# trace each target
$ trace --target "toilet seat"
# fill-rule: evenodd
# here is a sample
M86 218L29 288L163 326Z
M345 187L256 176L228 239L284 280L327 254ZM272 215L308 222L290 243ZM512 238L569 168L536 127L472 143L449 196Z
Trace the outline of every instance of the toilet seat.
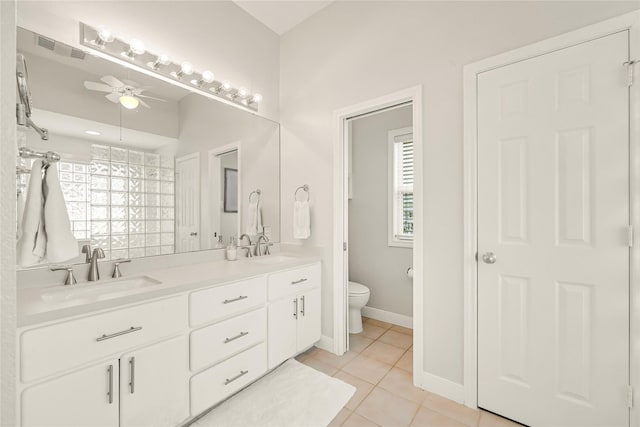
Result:
M349 295L362 295L367 294L371 291L366 286L356 282L349 281L349 286L348 291Z

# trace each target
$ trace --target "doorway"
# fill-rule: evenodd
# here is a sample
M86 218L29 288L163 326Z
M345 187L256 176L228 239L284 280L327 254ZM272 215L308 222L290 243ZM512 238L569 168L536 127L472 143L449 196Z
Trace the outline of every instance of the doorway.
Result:
M474 103L467 102L467 136L472 135L466 154L467 238L466 311L466 343L476 346L476 366L467 350L465 381L468 402L477 397L477 406L529 425L629 425L630 345L630 190L629 89L622 64L629 60L629 29L588 38L583 32L565 36L559 48L557 38L525 49L528 53L518 60L508 54L480 64L467 69L467 95L474 92ZM477 384L475 397L471 382Z

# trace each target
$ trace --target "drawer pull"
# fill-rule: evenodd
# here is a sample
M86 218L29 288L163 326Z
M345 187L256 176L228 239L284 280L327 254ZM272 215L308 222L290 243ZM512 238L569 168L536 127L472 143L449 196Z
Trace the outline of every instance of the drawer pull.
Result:
M249 332L240 332L240 334L230 338L226 338L224 341L225 344L233 341L240 338L245 336L249 334Z
M129 361L130 369L130 380L129 384L130 388L130 393L134 395L135 387L135 357L131 357Z
M223 302L223 304L227 304L242 300L249 298L247 297L249 296L244 296L242 295L238 297L230 300L225 299Z
M108 388L107 393L108 399L108 403L111 404L113 403L113 365L109 365L108 370L107 368L108 384Z
M249 372L248 370L244 371L241 370L239 374L234 377L230 379L226 379L224 384L225 386L235 381L245 375Z
M297 284L302 283L308 280L307 278L301 278L301 279L293 281L290 283L293 285Z
M132 327L126 330L107 335L108 334L104 334L100 337L95 340L99 342L110 339L119 336L131 333L142 330L142 327L133 327L132 325Z
M304 318L305 314L305 296L301 296L300 299L302 304L301 313Z
M294 310L293 314L294 318L298 319L298 300L296 297L293 301L294 306Z

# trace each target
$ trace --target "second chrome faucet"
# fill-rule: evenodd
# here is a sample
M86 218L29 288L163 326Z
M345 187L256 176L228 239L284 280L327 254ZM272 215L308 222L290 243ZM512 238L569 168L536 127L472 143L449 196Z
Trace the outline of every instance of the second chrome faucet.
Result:
M86 255L85 259L87 263L90 263L90 265L88 277L88 281L96 281L100 279L100 276L98 264L98 260L106 257L102 248L96 248L91 251L91 247L88 245L83 245L82 252Z

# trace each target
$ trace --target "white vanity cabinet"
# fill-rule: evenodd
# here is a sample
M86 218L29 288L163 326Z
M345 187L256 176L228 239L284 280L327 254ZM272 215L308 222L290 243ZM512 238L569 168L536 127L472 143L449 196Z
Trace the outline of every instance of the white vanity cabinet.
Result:
M320 263L269 275L268 342L268 368L272 369L280 363L312 345L321 338L321 276Z

